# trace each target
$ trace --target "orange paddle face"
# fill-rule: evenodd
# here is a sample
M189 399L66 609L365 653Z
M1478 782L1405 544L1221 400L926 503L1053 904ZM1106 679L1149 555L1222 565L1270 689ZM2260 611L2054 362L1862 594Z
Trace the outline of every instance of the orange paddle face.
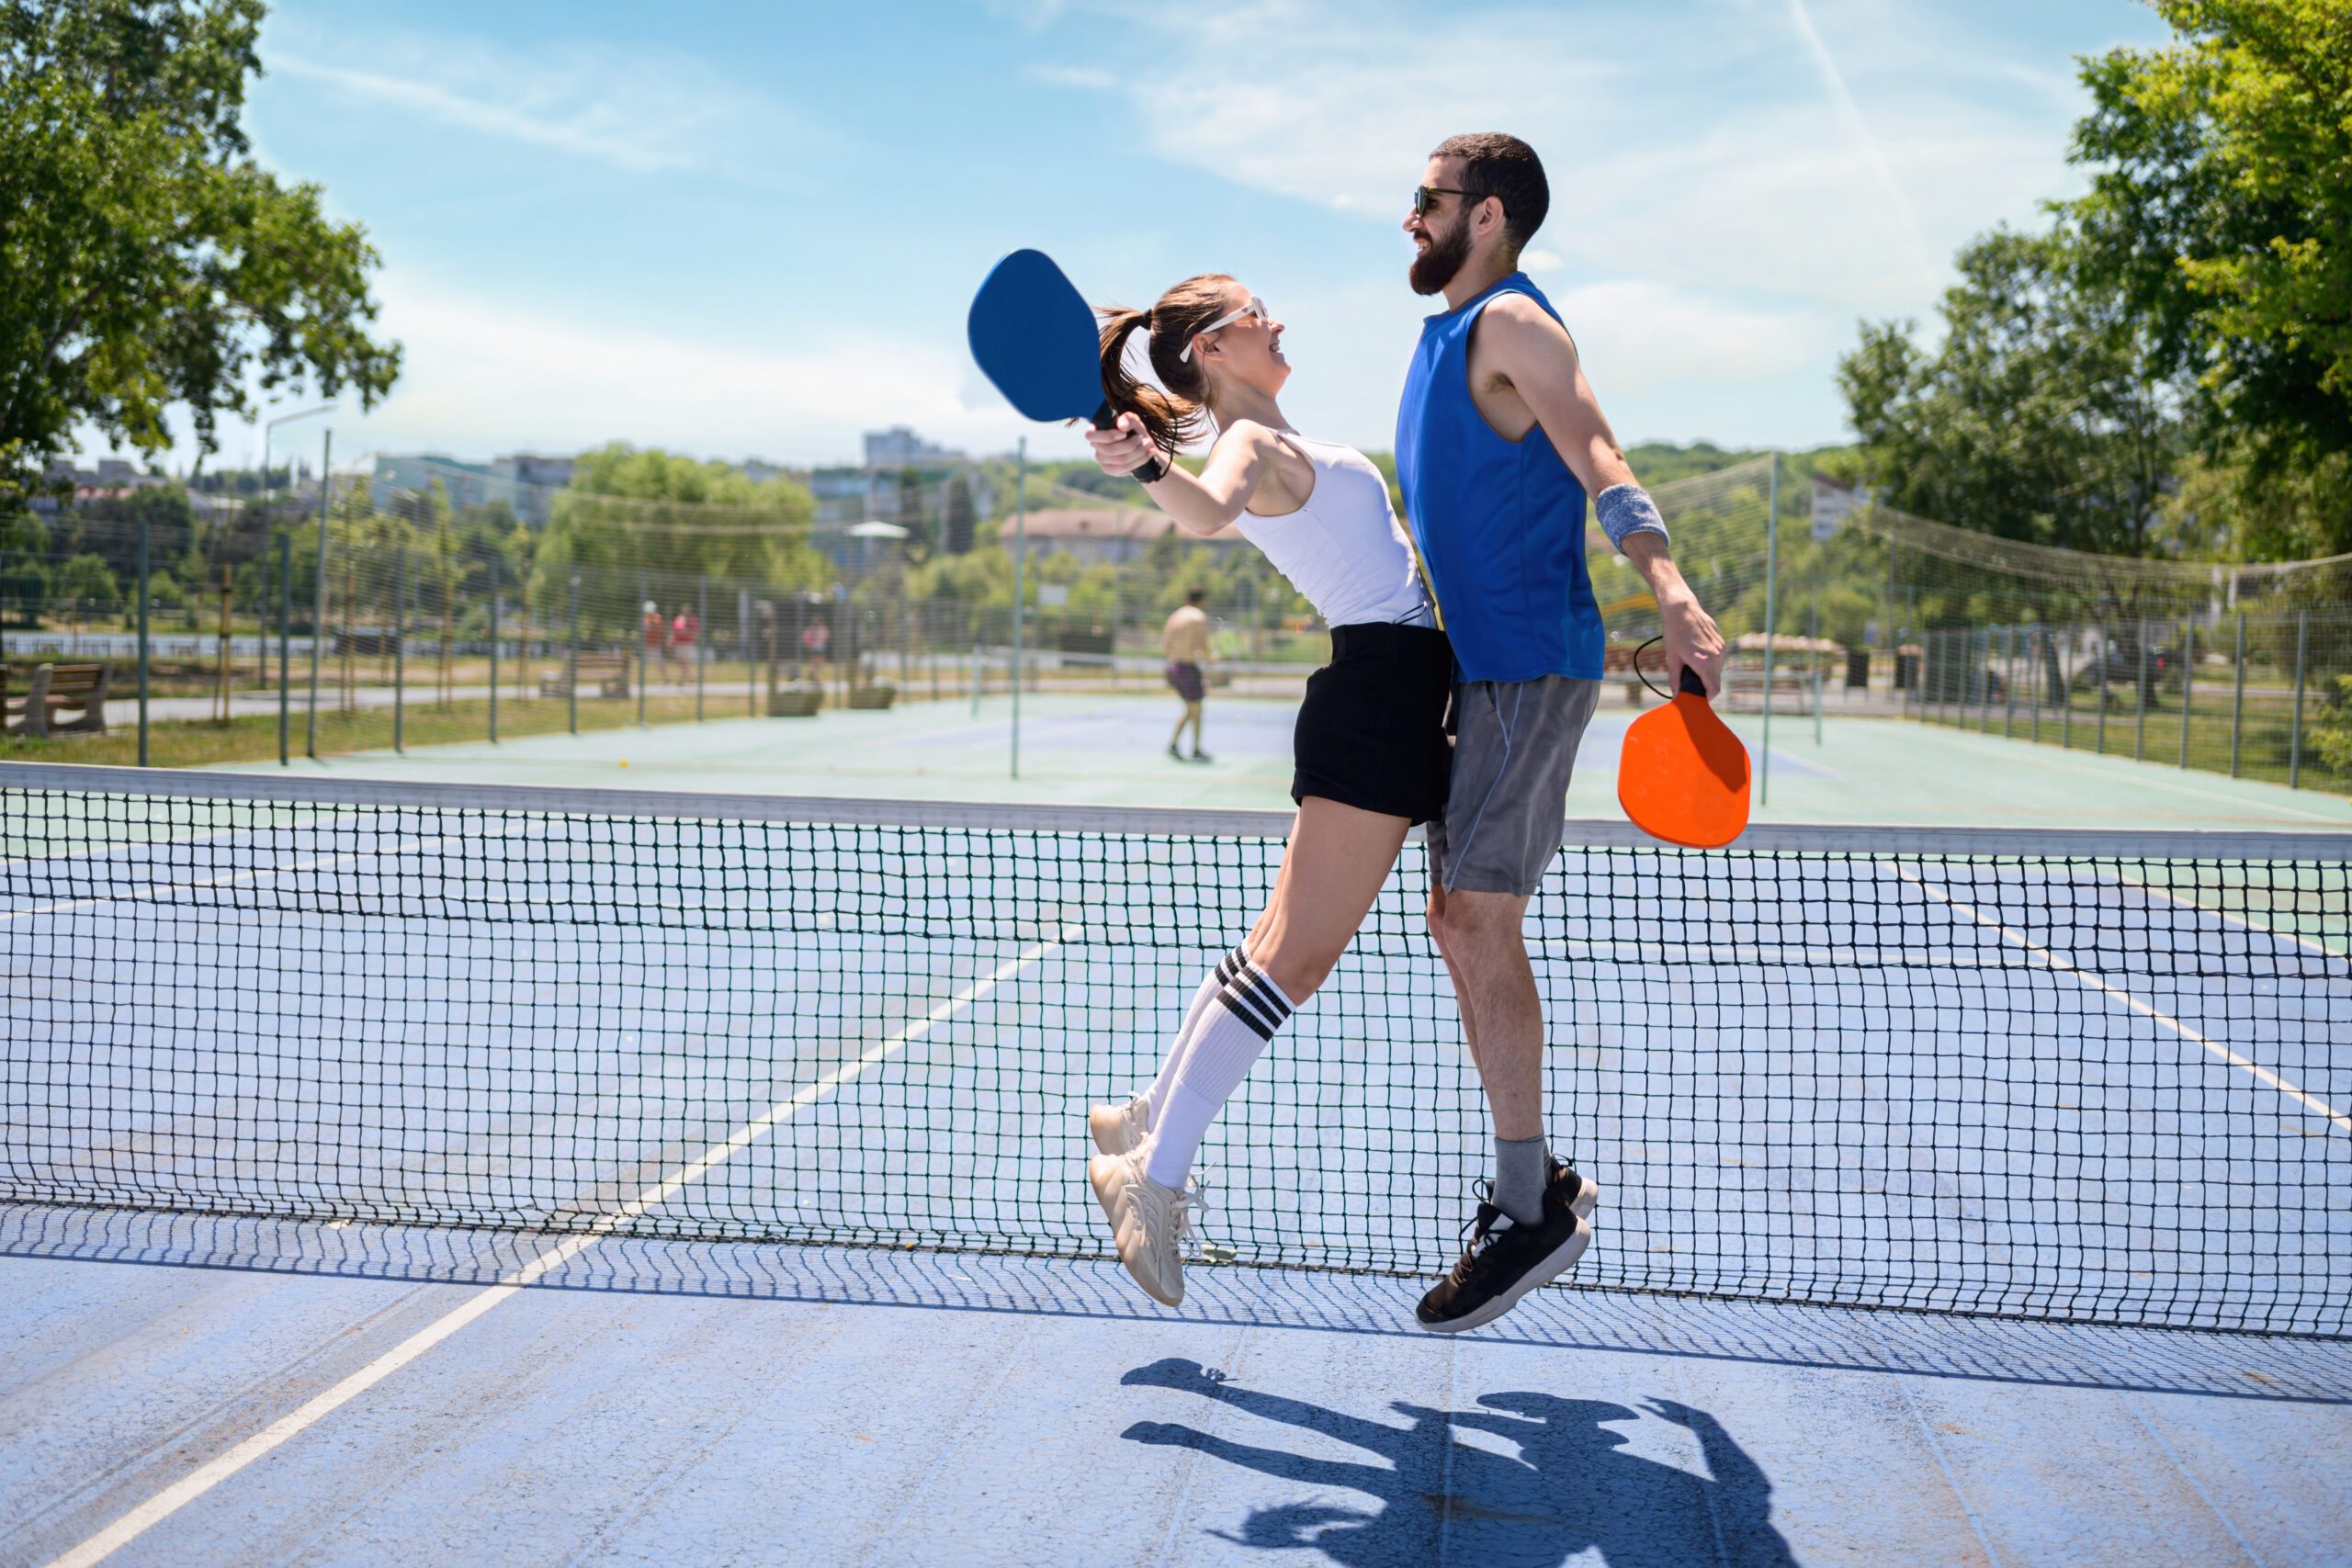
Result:
M1746 829L1749 811L1749 760L1743 745L1713 710L1696 674L1685 668L1679 694L1666 706L1641 716L1629 727L1623 743L1618 776L1619 799L1630 820L1653 837L1684 847L1706 849L1727 845Z

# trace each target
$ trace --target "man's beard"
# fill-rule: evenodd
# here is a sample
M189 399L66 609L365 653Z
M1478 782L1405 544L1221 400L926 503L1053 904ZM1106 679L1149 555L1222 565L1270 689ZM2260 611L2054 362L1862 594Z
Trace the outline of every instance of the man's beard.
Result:
M1432 232L1429 248L1415 257L1408 271L1408 282L1417 294L1427 296L1439 293L1451 282L1466 260L1470 245L1467 222L1458 222L1442 234Z

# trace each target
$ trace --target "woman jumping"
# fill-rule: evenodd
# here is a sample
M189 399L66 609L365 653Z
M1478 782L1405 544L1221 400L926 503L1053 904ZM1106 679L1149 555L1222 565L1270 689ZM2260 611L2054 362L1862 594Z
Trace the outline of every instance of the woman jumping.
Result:
M1294 431L1276 403L1292 370L1281 349L1283 325L1233 277L1210 273L1178 283L1148 311L1113 310L1101 334L1102 383L1118 427L1088 434L1102 468L1143 480L1153 502L1186 531L1205 536L1235 524L1331 626L1332 661L1310 677L1295 726L1293 795L1299 810L1271 898L1244 942L1201 983L1149 1090L1090 1111L1090 1183L1110 1220L1121 1261L1149 1296L1172 1307L1183 1295L1181 1246L1196 1196L1187 1176L1209 1124L1290 1014L1321 985L1361 925L1396 862L1408 827L1443 814L1451 762L1443 728L1454 663L1380 472L1358 451ZM1212 422L1216 436L1198 478L1173 464L1174 452ZM1138 383L1123 364L1129 339L1143 330L1159 388Z

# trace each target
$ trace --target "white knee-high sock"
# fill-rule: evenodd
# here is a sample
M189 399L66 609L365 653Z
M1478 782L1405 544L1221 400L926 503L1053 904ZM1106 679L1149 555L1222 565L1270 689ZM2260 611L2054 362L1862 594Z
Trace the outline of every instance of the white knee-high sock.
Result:
M1178 1079L1183 1061L1207 1006L1247 962L1246 942L1222 958L1195 991L1180 1028L1172 1038L1155 1081L1147 1093L1148 1124L1156 1126L1162 1108Z
M1153 1181L1174 1188L1184 1182L1208 1126L1295 1009L1264 970L1245 959L1204 1010L1177 1074L1177 1079L1154 1122L1147 1155L1147 1175Z

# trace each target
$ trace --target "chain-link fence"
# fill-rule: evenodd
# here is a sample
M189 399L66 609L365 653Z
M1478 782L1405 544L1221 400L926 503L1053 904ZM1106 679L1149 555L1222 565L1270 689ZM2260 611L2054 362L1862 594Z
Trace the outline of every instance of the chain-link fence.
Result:
M2052 626L2035 624L1949 627L1925 634L1918 679L1907 696L1906 713L1924 721L2060 747L2300 786L2340 788L2352 784L2352 606L2337 605Z

